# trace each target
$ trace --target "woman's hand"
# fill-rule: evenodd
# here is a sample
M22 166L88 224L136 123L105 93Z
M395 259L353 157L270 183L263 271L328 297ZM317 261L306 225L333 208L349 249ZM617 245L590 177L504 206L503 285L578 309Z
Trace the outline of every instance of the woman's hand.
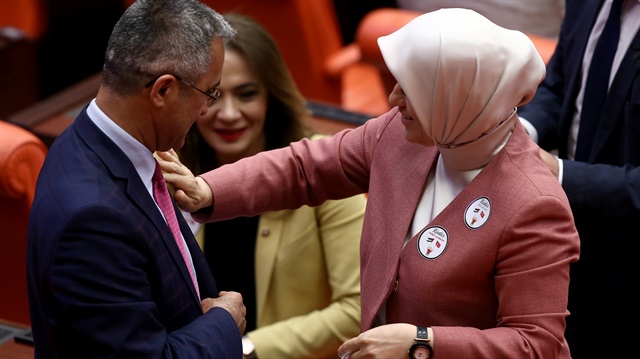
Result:
M156 151L156 158L162 170L166 182L172 185L175 189L174 198L181 209L188 212L194 212L202 208L213 205L213 194L210 187L202 178L194 176L192 172L185 166L180 161L176 152L172 149L166 152Z
M342 358L356 359L361 358L406 358L408 354L409 349L413 343L416 336L416 326L409 324L401 323L385 325L373 328L361 334L357 337L349 340L342 344L338 350L338 356Z

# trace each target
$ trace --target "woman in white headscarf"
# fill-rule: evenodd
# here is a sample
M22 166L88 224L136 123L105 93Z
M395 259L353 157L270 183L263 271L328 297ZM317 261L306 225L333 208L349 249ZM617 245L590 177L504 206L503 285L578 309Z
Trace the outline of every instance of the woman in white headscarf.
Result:
M389 97L393 110L357 128L317 141L299 141L283 149L262 153L194 178L173 153L160 153L167 180L178 188L175 200L201 222L309 205L368 191L369 197L361 242L361 336L345 341L338 354L352 359L377 357L382 358L426 358L570 358L564 335L570 264L579 258L579 240L565 193L539 157L537 148L518 121L517 108L531 98L545 74L545 66L530 40L521 32L501 28L471 10L445 9L422 15L394 33L378 40L386 63L398 82Z

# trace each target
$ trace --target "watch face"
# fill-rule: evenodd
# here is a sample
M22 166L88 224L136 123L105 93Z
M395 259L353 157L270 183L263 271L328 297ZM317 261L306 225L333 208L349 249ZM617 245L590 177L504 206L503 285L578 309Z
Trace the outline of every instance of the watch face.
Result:
M414 358L419 359L429 359L431 355L430 351L427 348L423 347L419 347L421 348L417 348L414 352Z
M433 353L432 349L429 345L420 343L417 343L412 346L410 350L410 358L415 359L431 359Z

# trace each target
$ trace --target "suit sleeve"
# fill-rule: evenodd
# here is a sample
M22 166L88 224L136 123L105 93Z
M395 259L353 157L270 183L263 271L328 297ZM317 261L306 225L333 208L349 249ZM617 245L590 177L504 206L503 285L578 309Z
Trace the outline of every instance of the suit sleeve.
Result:
M540 147L549 151L560 148L562 144L558 143L559 121L562 112L564 93L566 84L563 72L564 61L562 49L562 35L561 33L557 48L546 67L547 73L545 78L538 88L533 99L528 103L518 109L518 113L521 118L525 119L533 125L538 133L538 143Z
M640 214L640 189L638 185L640 181L640 168L629 165L624 167L604 164L592 164L567 160L563 160L564 172L562 185L572 206L575 211L586 212L593 215L604 214L608 216L617 216L622 218Z

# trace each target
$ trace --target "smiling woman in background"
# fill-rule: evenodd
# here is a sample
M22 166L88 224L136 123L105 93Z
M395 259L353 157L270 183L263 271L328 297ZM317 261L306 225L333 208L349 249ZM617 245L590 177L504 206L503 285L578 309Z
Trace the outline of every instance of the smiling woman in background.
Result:
M244 340L245 357L272 358L312 358L335 357L338 348L343 342L359 333L360 313L359 245L366 201L364 194L345 199L327 202L315 208L304 206L298 209L266 213L259 216L241 217L206 224L203 229L191 222L216 280L222 290L234 290L242 293L247 312L247 335ZM181 160L196 173L204 172L260 152L286 146L290 143L311 136L304 124L310 115L304 98L298 91L274 42L268 33L252 19L238 14L228 14L224 17L238 31L235 40L227 43L220 87L221 97L193 127L180 154Z

